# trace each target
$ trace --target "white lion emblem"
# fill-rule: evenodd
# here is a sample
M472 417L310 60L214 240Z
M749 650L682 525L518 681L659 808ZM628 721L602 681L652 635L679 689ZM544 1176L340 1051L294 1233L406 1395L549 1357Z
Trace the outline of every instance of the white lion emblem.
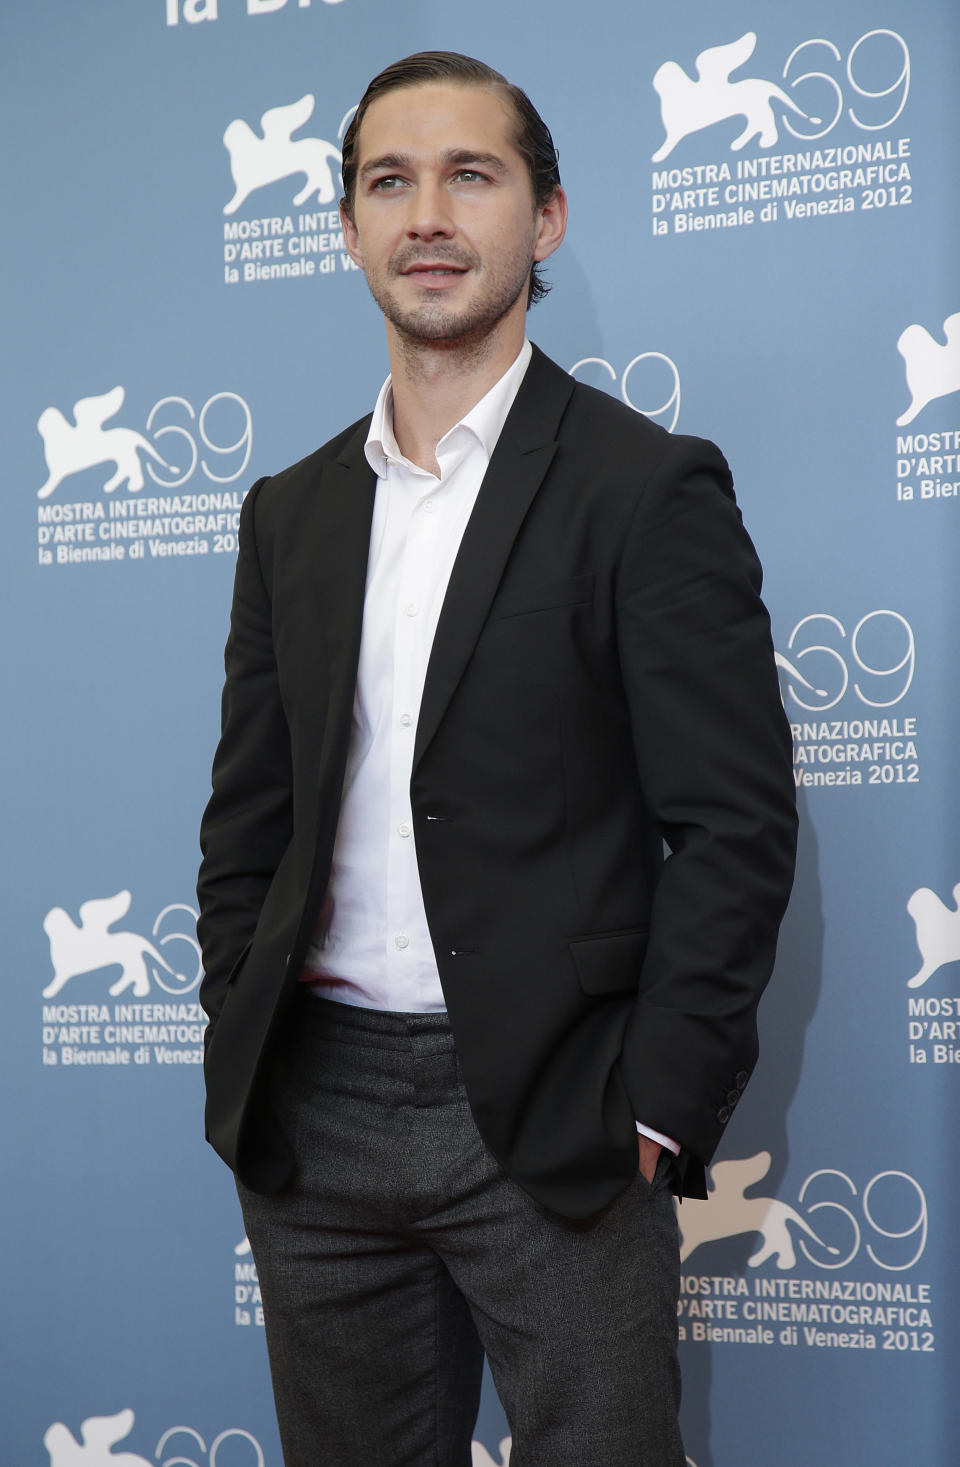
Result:
M960 389L960 311L948 317L943 324L944 344L940 344L923 325L915 324L907 326L898 339L897 347L905 362L907 385L911 393L911 401L907 409L897 420L897 426L907 426L931 401Z
M124 890L111 897L86 901L79 907L80 925L76 924L62 906L51 909L44 918L43 927L48 937L54 977L43 991L43 998L55 997L71 978L106 967L119 966L122 974L109 988L110 996L116 996L129 987L138 999L151 993L147 960L187 987L191 981L173 970L154 945L147 939L132 931L110 932L111 926L125 916L131 904L131 892Z
M304 174L306 182L292 200L295 205L302 205L315 193L317 203L326 204L334 201L337 190L330 161L335 161L339 170L341 155L336 147L320 138L312 137L293 139L292 133L305 124L313 113L315 101L313 94L307 94L296 102L264 111L260 121L263 136L258 136L244 119L234 119L225 129L223 140L229 154L235 193L222 212L228 215L234 214L253 191L292 175Z
M664 142L653 156L654 163L664 160L684 137L732 117L744 116L746 126L730 145L733 150L741 150L755 135L764 149L773 146L778 140L777 122L770 102L775 99L802 118L807 116L777 84L758 78L746 78L731 83L730 74L749 59L756 46L756 33L748 32L736 41L703 50L696 58L697 81L692 80L675 61L664 62L654 75L653 85L661 100L661 113L666 135Z
M135 1416L132 1409L127 1408L114 1415L88 1418L81 1424L81 1443L77 1441L69 1429L61 1422L53 1423L44 1434L44 1442L50 1457L50 1467L151 1467L149 1461L137 1454L129 1452L113 1453L112 1447L129 1434L134 1424Z
M941 966L960 960L960 882L953 889L954 908L948 907L935 892L928 888L920 888L912 894L907 903L907 910L916 925L916 939L922 960L922 968L907 982L910 988L920 988Z
M37 426L43 441L48 478L37 492L38 498L46 498L70 475L102 463L113 462L116 471L102 487L109 494L125 481L129 490L135 493L144 487L144 479L139 454L143 452L165 467L169 467L152 445L137 431L122 427L104 428L104 424L121 409L125 395L123 387L117 386L109 392L79 400L73 408L75 422L71 424L57 407L48 407L40 415Z
M767 1175L771 1162L770 1152L763 1151L749 1158L716 1162L710 1170L711 1192L707 1200L685 1198L677 1213L682 1237L680 1258L682 1263L702 1244L751 1233L760 1234L762 1244L748 1260L748 1266L757 1268L773 1255L780 1270L792 1269L796 1263L796 1255L788 1224L792 1224L834 1255L837 1249L827 1247L801 1215L789 1205L770 1197L745 1198L746 1190Z

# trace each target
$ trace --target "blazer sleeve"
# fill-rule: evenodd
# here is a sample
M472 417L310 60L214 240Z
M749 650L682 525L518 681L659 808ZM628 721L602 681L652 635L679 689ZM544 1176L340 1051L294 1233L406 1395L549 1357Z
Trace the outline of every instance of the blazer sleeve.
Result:
M200 843L203 857L198 880L199 934L205 973L199 997L212 1022L216 1020L230 979L251 941L268 888L292 835L292 767L289 729L281 699L273 644L270 599L261 569L254 529L258 498L268 479L254 484L243 503L239 524L239 546L228 638L225 651L225 683L222 698L221 734L212 769L212 793L201 822Z
M636 1117L675 1139L707 1165L754 1066L757 1053L756 1008L774 964L778 929L792 885L797 833L790 735L779 691L768 617L760 597L761 568L736 506L728 467L713 445L682 437L671 440L669 456L643 489L625 542L616 591L618 644L644 798L669 850L654 897L648 945L622 1052L621 1071Z

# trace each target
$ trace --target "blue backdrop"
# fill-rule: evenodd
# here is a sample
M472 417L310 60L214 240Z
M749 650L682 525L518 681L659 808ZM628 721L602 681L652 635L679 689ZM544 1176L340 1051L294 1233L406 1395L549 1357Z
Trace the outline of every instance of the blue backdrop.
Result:
M369 77L396 56L438 46L480 55L526 88L554 130L572 210L570 234L549 270L555 291L530 317L530 335L562 364L677 430L715 436L727 454L765 567L803 820L799 876L762 1022L762 1063L712 1173L712 1201L682 1206L684 1433L693 1467L808 1467L812 1463L952 1463L958 1439L954 1131L960 1068L960 864L954 614L960 481L960 298L955 0L664 4L533 0L455 7L432 0L108 0L38 5L10 0L0 17L6 173L2 297L8 468L0 543L7 614L6 896L10 959L0 1043L5 1301L2 1458L17 1467L108 1467L113 1443L133 1462L279 1467L256 1281L229 1175L202 1143L198 956L192 931L197 830L214 743L239 504L252 479L298 458L371 406L386 369L380 316L344 252L336 212L342 130ZM477 1429L476 1467L501 1467L510 1452L502 1412L488 1390Z

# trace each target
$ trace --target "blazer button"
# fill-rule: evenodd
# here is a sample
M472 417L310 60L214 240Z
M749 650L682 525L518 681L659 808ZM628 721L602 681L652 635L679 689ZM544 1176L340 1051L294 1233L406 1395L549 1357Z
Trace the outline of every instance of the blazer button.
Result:
M727 1104L732 1108L737 1104L740 1098L740 1090L731 1090L727 1095Z
M736 1076L735 1083L741 1091L746 1087L749 1079L749 1073L742 1069Z
M731 1110L726 1105L717 1111L717 1120L721 1125L725 1125L729 1120L731 1116Z

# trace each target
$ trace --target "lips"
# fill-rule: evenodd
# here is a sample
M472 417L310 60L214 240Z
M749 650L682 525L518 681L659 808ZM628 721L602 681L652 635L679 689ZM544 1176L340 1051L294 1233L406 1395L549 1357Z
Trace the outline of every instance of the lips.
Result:
M443 276L465 273L466 267L445 262L418 262L404 269L401 273L408 276L416 275Z
M417 260L405 266L400 272L401 276L412 282L424 292L437 297L447 291L452 291L468 272L469 267L459 263L445 260L441 261Z
M434 247L439 253L424 253L422 244L409 243L398 251L391 263L392 273L402 276L425 278L429 277L448 278L452 275L465 274L479 262L464 250L455 250L434 241Z

